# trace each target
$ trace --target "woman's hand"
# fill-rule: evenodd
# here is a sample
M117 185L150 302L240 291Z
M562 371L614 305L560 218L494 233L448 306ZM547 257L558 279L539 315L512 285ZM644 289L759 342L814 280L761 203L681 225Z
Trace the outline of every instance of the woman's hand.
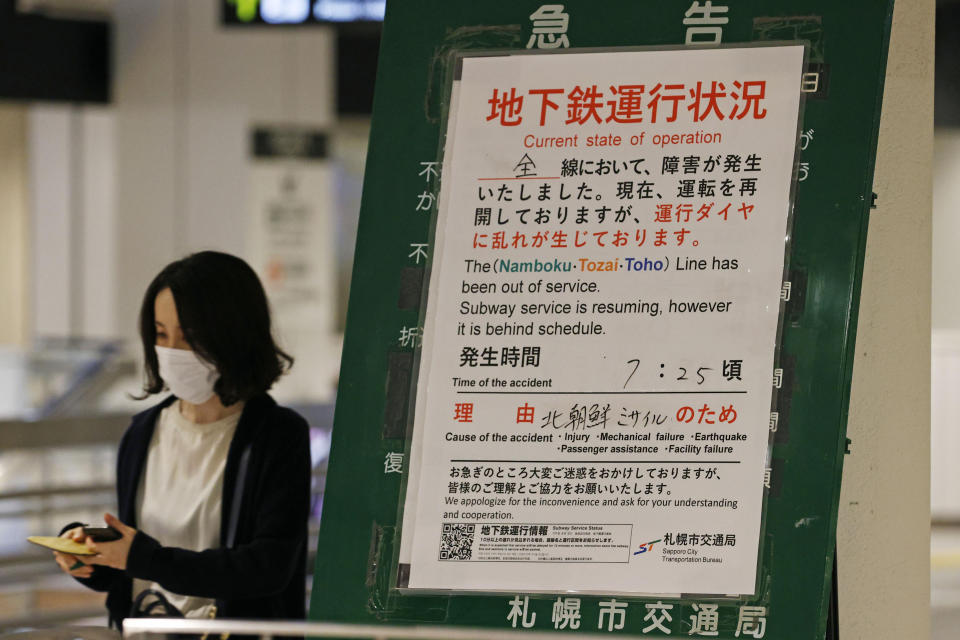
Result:
M95 543L92 539L86 538L86 546L97 555L91 557L86 561L90 564L106 566L121 570L126 569L128 555L136 530L123 523L111 514L107 513L104 517L105 523L120 533L122 537L117 541Z
M76 578L89 578L93 575L94 568L88 565L76 555L68 554L54 551L53 554L57 563L64 572ZM82 527L75 527L64 532L60 537L66 538L83 544L86 538Z

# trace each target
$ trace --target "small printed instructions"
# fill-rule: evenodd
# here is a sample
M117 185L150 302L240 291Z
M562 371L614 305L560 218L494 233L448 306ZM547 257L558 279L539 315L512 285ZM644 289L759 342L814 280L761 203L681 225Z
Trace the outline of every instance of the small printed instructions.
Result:
M771 395L800 106L803 45L624 51L464 57L451 96L425 319L403 519L401 563L410 566L405 586L412 589L478 591L655 594L752 594L755 590L771 424Z

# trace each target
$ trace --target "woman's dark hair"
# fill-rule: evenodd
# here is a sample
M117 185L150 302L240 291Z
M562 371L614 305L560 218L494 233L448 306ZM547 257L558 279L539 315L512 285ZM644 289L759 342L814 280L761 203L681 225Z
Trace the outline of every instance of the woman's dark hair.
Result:
M168 264L152 281L145 292L139 318L145 361L144 391L148 394L160 393L164 387L155 350L156 334L154 307L156 296L169 287L174 298L180 323L185 339L200 357L216 366L221 376L213 388L225 406L267 391L279 377L293 365L293 358L278 347L272 337L270 312L264 289L252 268L240 258L221 252L203 251Z

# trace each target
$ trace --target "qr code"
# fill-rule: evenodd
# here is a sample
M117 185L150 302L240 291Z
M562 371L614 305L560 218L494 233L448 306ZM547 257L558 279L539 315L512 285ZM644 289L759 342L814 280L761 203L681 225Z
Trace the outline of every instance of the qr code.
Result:
M443 523L442 527L439 560L471 560L476 525L471 523Z

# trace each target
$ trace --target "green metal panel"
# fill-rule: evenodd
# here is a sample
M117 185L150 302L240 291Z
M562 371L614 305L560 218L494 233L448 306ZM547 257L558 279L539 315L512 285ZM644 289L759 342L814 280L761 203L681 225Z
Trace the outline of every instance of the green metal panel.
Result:
M437 180L419 174L422 162L438 160L447 55L451 50L524 48L531 34L530 16L545 2L536 1L406 0L387 4L340 383L310 615L312 619L360 622L430 622L508 628L508 596L404 595L394 589L397 510L403 500L400 474L383 472L387 454L403 451L414 350L397 340L404 327L417 327L420 320L419 289L426 260L417 245L430 255L431 213L417 210L421 192L438 192ZM767 606L766 639L823 639L826 627L859 298L893 0L842 2L822 0L719 0L712 4L729 6L723 44L764 40L806 40L822 86L807 98L802 125L804 135L789 263L794 296L786 309L779 358L786 382L777 399L783 418L774 446L774 489L768 498L759 591L750 601L720 604L720 638L734 638L740 604ZM682 20L692 0L628 1L566 0L571 48L683 44L685 29ZM663 600L673 605L671 635L689 636L693 600ZM550 612L555 596L530 596L530 605L538 614L537 630L551 629ZM645 599L628 599L632 603L623 633L642 633ZM595 630L600 597L582 598L582 631Z

